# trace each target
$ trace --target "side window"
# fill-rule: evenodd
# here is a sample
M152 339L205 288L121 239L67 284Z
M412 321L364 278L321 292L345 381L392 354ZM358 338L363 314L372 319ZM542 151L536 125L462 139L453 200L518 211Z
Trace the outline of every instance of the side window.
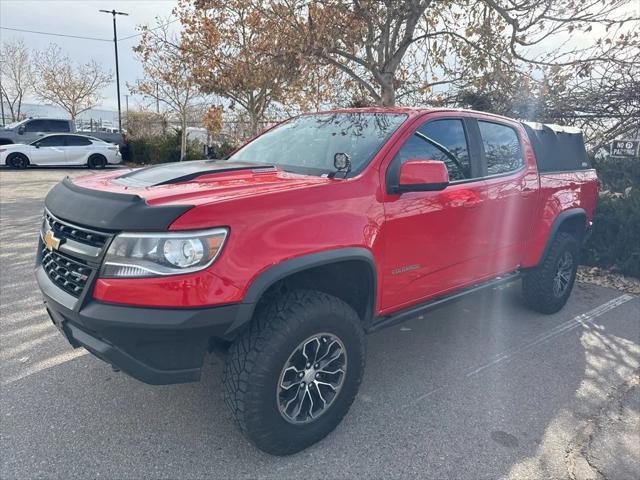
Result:
M74 136L68 135L70 136L65 136L67 146L87 146L91 144L91 142L88 138L79 136Z
M56 132L70 132L70 129L69 122L61 120L50 120L48 121L49 125L49 131Z
M28 132L42 132L49 131L48 121L44 120L36 120L38 119L28 122L25 126L25 131Z
M516 132L513 128L500 124L482 121L478 121L481 136L487 164L487 169L488 175L493 175L511 172L517 170L524 165L524 160L518 136Z
M462 121L455 119L444 119L428 122L421 126L412 137L410 137L397 154L395 162L398 166L410 159L416 158L429 159L442 161L447 165L450 181L464 180L472 177L469 151Z
M41 139L37 144L41 147L51 147L64 146L64 136L60 135L51 135L53 136L48 136Z

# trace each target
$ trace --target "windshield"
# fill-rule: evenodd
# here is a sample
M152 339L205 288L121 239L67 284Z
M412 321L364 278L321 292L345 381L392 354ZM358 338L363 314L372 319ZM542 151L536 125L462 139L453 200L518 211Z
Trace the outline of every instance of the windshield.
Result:
M407 118L407 114L375 113L355 113L332 113L305 115L293 119L270 130L254 140L230 157L230 161L239 161L251 163L275 165L285 170L300 173L320 175L335 171L333 163L335 153L345 153L350 156L352 165L351 176L355 175L362 171L390 136L402 123Z

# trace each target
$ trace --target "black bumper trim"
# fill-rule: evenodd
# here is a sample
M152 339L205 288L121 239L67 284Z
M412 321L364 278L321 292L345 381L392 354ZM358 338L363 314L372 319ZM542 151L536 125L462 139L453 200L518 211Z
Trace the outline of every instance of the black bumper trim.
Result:
M73 302L67 301L66 293L54 286L46 276L41 274L38 267L36 274L51 319L74 348L82 346L97 357L137 379L148 384L171 384L198 381L205 356L211 345L211 339L217 339L227 343L234 339L238 332L238 319L242 314L241 304L234 304L194 309L173 309L140 307L105 304L89 299L80 306L74 297Z
M150 366L138 360L132 356L108 343L90 335L72 324L67 324L63 327L73 339L94 355L142 382L155 385L182 383L197 381L200 379L201 367L183 369L165 370L161 370Z

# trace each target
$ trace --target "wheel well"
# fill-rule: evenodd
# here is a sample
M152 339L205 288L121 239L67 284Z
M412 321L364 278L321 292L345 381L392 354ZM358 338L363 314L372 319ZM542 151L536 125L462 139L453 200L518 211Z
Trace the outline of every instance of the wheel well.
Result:
M580 213L571 216L562 221L558 227L557 232L562 232L567 233L572 235L579 241L581 241L585 233L586 215Z
M373 307L375 299L375 276L367 262L359 260L345 260L313 267L291 274L277 281L268 288L261 296L256 307L256 310L284 292L293 290L306 289L320 291L341 299L353 308L364 323L366 329L373 316Z

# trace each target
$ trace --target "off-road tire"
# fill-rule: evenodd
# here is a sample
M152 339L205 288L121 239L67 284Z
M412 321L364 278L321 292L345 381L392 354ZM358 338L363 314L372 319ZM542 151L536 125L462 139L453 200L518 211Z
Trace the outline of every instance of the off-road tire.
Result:
M526 272L523 278L522 284L525 303L532 309L540 313L551 314L558 312L566 303L571 293L576 276L580 249L579 244L574 236L560 231L554 238L545 257L537 267ZM567 253L572 257L572 266L567 286L560 295L554 293L554 282L560 263Z
M94 154L90 156L88 160L87 165L89 169L102 169L106 167L107 161L105 157L103 155L99 154Z
M30 162L27 156L21 153L12 153L7 157L6 164L12 168L17 169L25 169L29 166Z
M249 327L232 345L229 350L223 379L225 400L242 434L261 450L274 455L287 455L300 451L324 438L340 423L356 397L363 374L365 361L365 337L361 322L355 311L342 300L318 291L298 290L285 293L257 312ZM325 412L308 423L296 424L286 421L278 406L278 389L281 373L290 356L301 343L312 335L329 333L340 339L347 353L348 361L341 389Z

